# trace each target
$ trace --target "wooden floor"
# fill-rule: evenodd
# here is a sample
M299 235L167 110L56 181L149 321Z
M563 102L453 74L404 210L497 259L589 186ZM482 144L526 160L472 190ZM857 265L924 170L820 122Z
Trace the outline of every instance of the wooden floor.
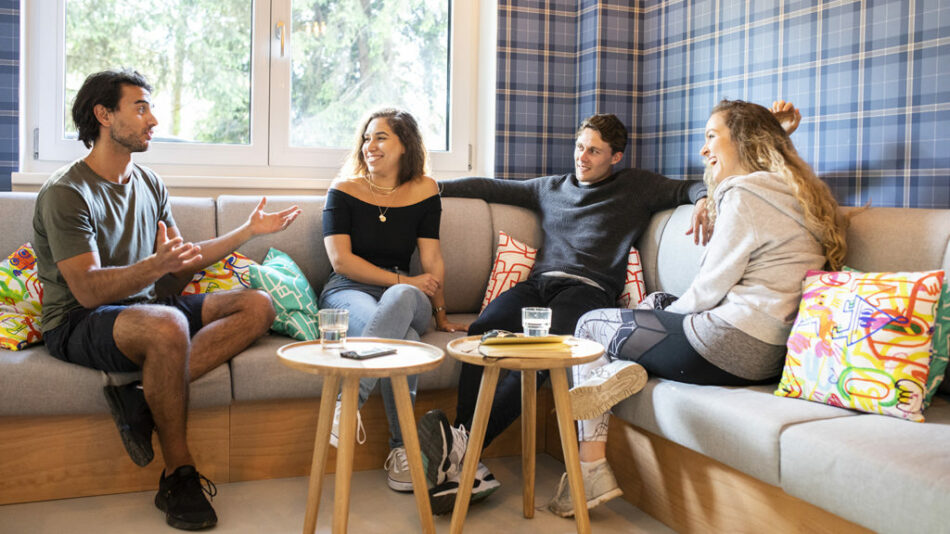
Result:
M166 525L162 516L152 503L154 491L0 506L0 532L13 533L138 534L177 532ZM308 479L296 477L278 479L220 484L214 505L220 520L214 534L248 533L299 534L303 524ZM574 522L542 510L537 511L533 519L523 519L521 512L521 466L519 457L492 458L485 462L502 483L501 488L484 502L473 504L466 519L465 532L474 534L490 532L556 534L576 532ZM403 533L420 532L412 495L393 492L385 484L385 472L378 468L354 473L349 524L351 533ZM674 532L621 498L594 509L590 514L593 532L670 534ZM547 454L538 455L536 476L537 506L543 506L551 496L563 470L563 465ZM317 532L329 534L331 525L333 475L326 475ZM435 517L436 532L449 532L450 515Z

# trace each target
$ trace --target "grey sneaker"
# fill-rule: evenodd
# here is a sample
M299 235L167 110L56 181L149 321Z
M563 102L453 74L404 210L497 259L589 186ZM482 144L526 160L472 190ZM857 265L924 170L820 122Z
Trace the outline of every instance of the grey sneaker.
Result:
M468 433L463 425L457 428L451 426L442 410L431 410L420 419L418 429L423 464L429 487L435 487L441 485L450 477L458 474L468 443Z
M595 369L591 372L588 378L570 390L571 405L574 418L579 420L592 419L605 413L619 402L641 390L646 383L648 377L645 369L637 363L625 360L615 360L605 365Z
M609 465L605 461L594 468L592 472L585 476L583 481L588 510L598 505L623 494ZM567 473L562 475L554 496L547 506L549 510L562 517L574 517L574 510Z
M338 447L339 435L339 426L341 415L342 403L338 399L335 406L334 414L329 441L330 445L334 447ZM363 444L366 440L366 436L359 411L357 411L357 444Z
M384 464L384 468L388 473L388 486L395 491L404 492L412 492L413 486L405 449L404 447L393 448Z

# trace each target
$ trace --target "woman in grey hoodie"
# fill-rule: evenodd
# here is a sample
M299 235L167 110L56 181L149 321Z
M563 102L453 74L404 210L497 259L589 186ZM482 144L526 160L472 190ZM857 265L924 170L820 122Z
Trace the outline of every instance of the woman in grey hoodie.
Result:
M844 220L830 191L799 156L780 121L784 112L794 114L790 131L797 125L798 113L790 104L776 103L772 110L744 101L723 101L715 107L708 121L701 155L706 159L705 179L711 200L707 204L715 231L702 258L700 271L685 293L663 309L604 309L586 313L577 323L576 336L600 341L608 350L600 360L575 368L572 406L580 426L580 458L589 508L622 494L605 459L608 410L616 403L642 389L648 374L682 382L713 385L747 385L773 380L780 374L786 352L785 343L801 299L801 283L809 269L841 268L846 249ZM574 512L565 476L548 508L565 518Z

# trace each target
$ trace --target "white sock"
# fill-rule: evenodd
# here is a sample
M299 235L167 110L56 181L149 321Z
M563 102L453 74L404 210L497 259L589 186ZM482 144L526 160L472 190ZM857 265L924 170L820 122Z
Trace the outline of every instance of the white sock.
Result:
M580 461L580 464L582 472L582 477L586 478L600 465L606 462L606 458L602 458L591 462Z

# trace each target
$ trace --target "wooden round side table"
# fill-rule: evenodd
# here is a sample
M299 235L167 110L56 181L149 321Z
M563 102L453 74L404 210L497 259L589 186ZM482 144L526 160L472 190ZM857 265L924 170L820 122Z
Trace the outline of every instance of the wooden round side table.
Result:
M384 346L398 349L395 354L366 360L354 360L340 357L338 349L324 350L319 341L296 342L280 347L276 353L282 363L299 370L324 376L309 484L307 508L303 533L313 534L316 526L324 470L337 393L342 382L340 433L336 467L333 524L333 533L345 533L347 528L354 449L359 382L361 377L388 377L391 381L409 464L415 497L423 532L431 533L435 531L414 416L406 376L424 372L436 368L444 358L443 351L433 346L418 342L375 338L349 338L346 342L345 350L364 350Z
M577 436L568 391L567 368L595 360L603 354L604 346L592 341L571 337L567 342L573 346L571 356L543 357L512 357L488 358L478 352L479 336L469 336L451 341L446 348L452 357L463 362L484 367L472 426L462 468L462 472L452 517L450 533L461 533L466 516L497 383L501 368L522 371L522 442L523 516L530 519L534 514L535 451L536 445L536 371L550 370L559 430L575 513L578 533L590 533L590 526L579 460ZM520 349L524 345L512 345Z

